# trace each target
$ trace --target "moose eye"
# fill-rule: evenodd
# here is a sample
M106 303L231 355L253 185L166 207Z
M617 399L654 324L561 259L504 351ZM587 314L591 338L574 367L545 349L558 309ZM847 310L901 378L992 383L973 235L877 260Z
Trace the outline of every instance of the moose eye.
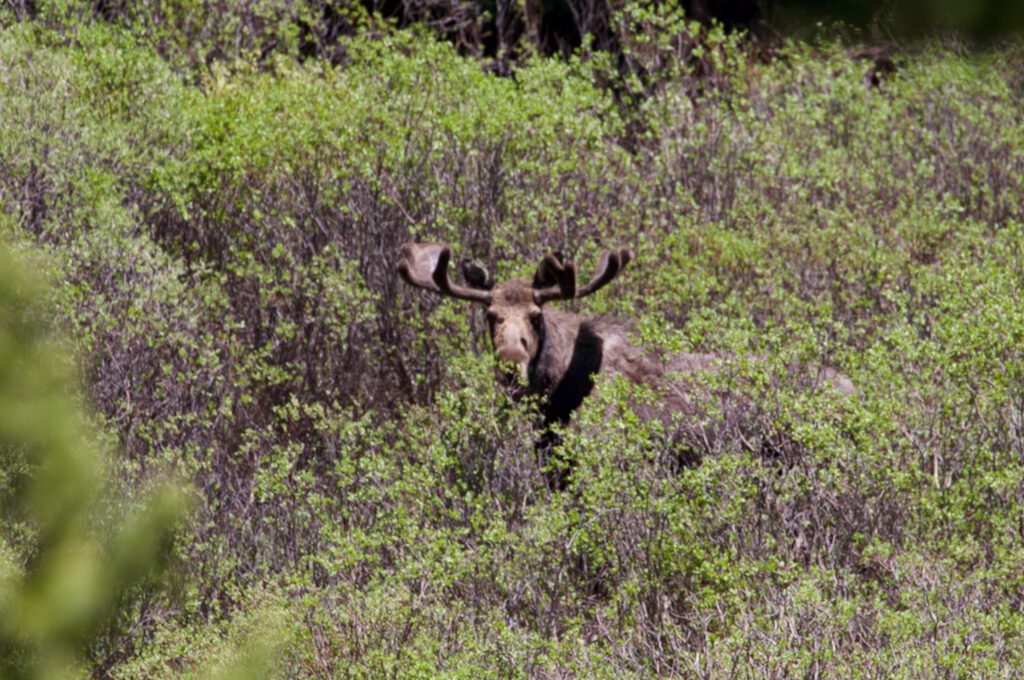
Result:
M486 314L486 320L489 326L494 326L498 322L498 318L496 313L489 311Z
M531 325L535 328L539 328L541 324L543 316L541 311L530 312L529 319Z

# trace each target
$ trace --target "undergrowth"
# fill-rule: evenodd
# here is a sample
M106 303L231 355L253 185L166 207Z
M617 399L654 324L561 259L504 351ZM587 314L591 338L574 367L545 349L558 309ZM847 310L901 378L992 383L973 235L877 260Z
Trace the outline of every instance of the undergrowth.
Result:
M244 53L198 66L140 38L137 24L10 22L0 31L0 230L4 243L50 276L45 301L64 343L54 351L79 364L84 402L108 450L109 510L115 517L162 478L186 479L197 500L175 526L167 575L120 593L116 610L75 649L95 677L186 677L232 657L269 617L284 642L272 665L280 677L1006 676L1024 664L1021 526L1024 489L1024 114L1017 42L975 54L945 42L920 46L876 87L841 42L788 43L772 61L756 59L736 36L630 4L628 69L584 48L566 59L527 55L507 79L424 32L377 28L347 40L341 62ZM545 253L558 248L587 271L606 247L630 246L637 258L613 288L572 308L628 319L639 342L665 351L715 351L736 361L688 387L725 416L763 419L785 434L785 455L773 459L724 440L696 467L673 466L657 424L637 415L650 393L606 379L563 436L561 459L573 462L567 489L551 490L530 404L514 404L497 384L482 314L404 287L392 270L399 244L411 239L445 241L504 276L527 273ZM0 533L0 566L18 575L46 541L42 526L8 521ZM837 366L857 385L853 398L793 380L785 368L795 363ZM6 440L0 494L13 494L25 463ZM679 39L645 42L666 29Z

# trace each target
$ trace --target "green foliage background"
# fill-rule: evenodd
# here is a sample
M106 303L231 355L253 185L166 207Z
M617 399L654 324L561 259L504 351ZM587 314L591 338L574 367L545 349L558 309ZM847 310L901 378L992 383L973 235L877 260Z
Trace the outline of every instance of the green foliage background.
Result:
M1012 674L1024 661L1024 466L1024 82L1018 41L972 53L952 41L918 44L877 88L840 40L785 44L767 61L740 37L641 2L619 9L619 57L591 47L563 59L525 55L504 79L425 30L400 31L362 13L339 62L295 59L299 38L264 53L243 44L250 26L194 36L209 3L168 3L166 12L108 24L71 2L40 2L35 20L0 9L0 509L0 669L12 677L63 671L124 678L272 672L282 677L399 676L987 676ZM728 370L695 381L692 395L724 417L773 423L782 453L770 461L723 441L697 468L676 470L656 424L638 417L643 391L607 380L564 437L564 457L576 462L567 490L552 491L534 449L533 413L500 392L478 312L407 289L392 272L397 245L409 239L440 240L488 263L500 278L525 273L552 247L587 267L605 246L631 246L638 259L614 289L574 308L632 319L638 340L669 351L713 351L737 357ZM795 380L785 368L795 362L838 365L859 387L853 399ZM45 272L52 285L35 285L15 259Z

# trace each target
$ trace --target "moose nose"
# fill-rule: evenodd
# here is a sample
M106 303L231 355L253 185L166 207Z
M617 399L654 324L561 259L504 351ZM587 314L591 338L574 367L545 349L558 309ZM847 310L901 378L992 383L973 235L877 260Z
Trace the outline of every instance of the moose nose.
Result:
M498 352L499 356L502 360L524 365L528 363L529 357L524 346L517 346L514 345L500 348Z
M528 378L528 366L530 357L526 348L527 346L525 341L513 342L504 343L497 348L499 357L503 361L515 364L518 370L519 376L525 382Z

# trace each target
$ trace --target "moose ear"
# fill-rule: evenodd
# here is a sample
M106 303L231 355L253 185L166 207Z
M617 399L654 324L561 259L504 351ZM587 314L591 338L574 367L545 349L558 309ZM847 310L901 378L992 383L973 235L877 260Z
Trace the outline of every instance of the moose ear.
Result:
M463 259L460 264L463 278L470 287L483 290L491 290L494 286L494 281L487 269L478 260Z
M564 256L561 250L555 250L542 260L533 278L532 285L533 289L544 289L553 287L558 285L559 280L558 275L560 271L564 270Z

